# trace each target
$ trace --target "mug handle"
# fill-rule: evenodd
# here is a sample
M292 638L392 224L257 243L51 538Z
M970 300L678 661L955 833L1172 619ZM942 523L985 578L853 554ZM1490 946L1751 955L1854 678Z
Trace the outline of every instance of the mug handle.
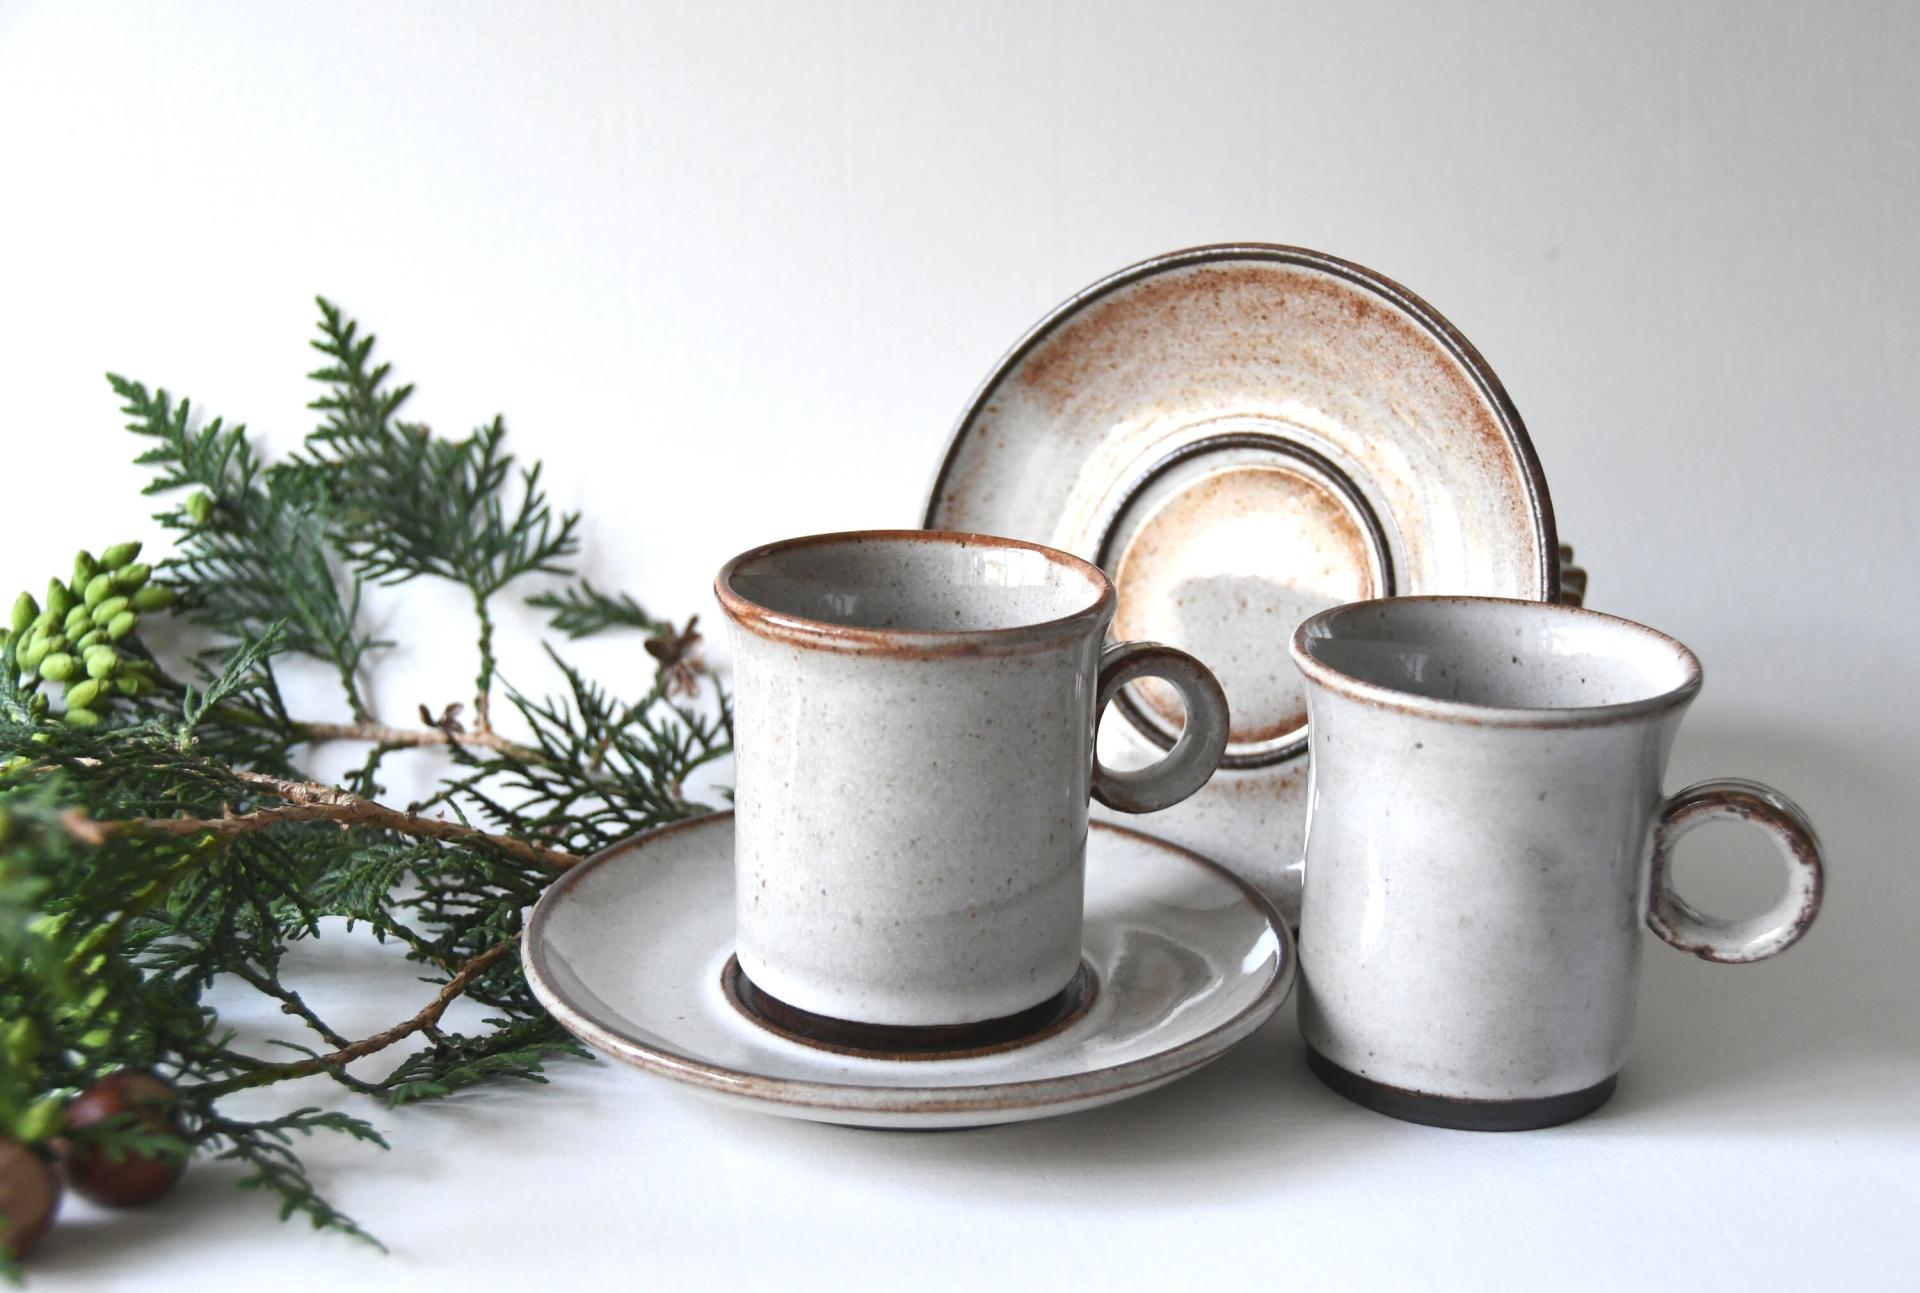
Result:
M1777 955L1798 941L1812 924L1821 906L1824 886L1823 858L1818 840L1805 813L1783 794L1761 783L1739 779L1717 779L1693 784L1667 800L1655 833L1652 859L1648 925L1670 945L1716 963L1747 963ZM1670 858L1674 845L1686 833L1709 820L1722 817L1750 823L1769 832L1789 863L1788 890L1770 910L1745 920L1729 920L1703 915L1672 888Z
M1173 647L1154 642L1136 641L1112 644L1101 653L1095 709L1096 728L1108 705L1122 686L1142 676L1158 677L1176 687L1186 704L1186 722L1170 753L1146 768L1118 771L1105 767L1095 758L1091 788L1093 799L1110 808L1127 813L1145 813L1167 808L1193 794L1212 777L1226 748L1229 730L1229 711L1223 689L1211 671L1196 658Z

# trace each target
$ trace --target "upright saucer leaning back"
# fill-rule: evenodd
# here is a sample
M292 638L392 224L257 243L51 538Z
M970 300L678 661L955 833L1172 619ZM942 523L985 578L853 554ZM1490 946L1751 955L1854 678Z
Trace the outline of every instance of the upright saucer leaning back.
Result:
M1577 594L1585 575L1563 567L1547 486L1524 425L1490 366L1458 331L1420 298L1375 272L1318 252L1263 243L1192 248L1133 265L1079 292L1031 329L997 365L961 415L931 489L922 524L1016 537L1061 548L1101 565L1118 590L1115 636L1163 641L1203 659L1225 687L1234 721L1223 769L1193 797L1155 816L1153 830L1250 878L1291 919L1297 916L1306 796L1304 701L1286 647L1295 625L1315 611L1354 600L1405 593L1468 593L1549 601ZM1131 686L1101 730L1102 757L1116 765L1145 762L1177 738L1183 721L1178 700L1151 681Z

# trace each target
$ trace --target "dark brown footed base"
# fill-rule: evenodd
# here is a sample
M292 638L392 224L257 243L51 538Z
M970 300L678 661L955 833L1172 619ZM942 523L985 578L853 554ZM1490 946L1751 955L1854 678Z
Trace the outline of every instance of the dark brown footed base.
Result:
M1563 1095L1515 1100L1482 1100L1439 1096L1384 1084L1348 1071L1307 1047L1309 1069L1330 1089L1359 1105L1404 1121L1452 1129L1493 1132L1533 1130L1570 1122L1596 1110L1608 1100L1616 1088L1617 1074L1585 1089Z
M953 1025L914 1026L869 1024L820 1015L783 1002L758 988L740 967L737 957L729 957L720 975L724 996L741 1014L775 1034L814 1048L867 1058L913 1061L972 1057L1025 1046L1060 1031L1087 1013L1097 992L1096 976L1084 960L1062 992L1027 1010L999 1018Z

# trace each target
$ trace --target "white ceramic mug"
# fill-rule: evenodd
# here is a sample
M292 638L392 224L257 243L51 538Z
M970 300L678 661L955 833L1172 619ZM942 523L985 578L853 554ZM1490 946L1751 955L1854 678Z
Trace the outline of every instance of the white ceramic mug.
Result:
M1629 1045L1644 921L1672 945L1711 961L1746 962L1778 954L1813 922L1822 898L1822 861L1813 830L1799 809L1772 789L1746 781L1711 781L1665 796L1662 782L1676 728L1702 681L1697 658L1680 642L1630 621L1558 604L1459 597L1414 597L1354 603L1306 619L1291 641L1308 688L1311 776L1301 934L1301 1026L1315 1072L1344 1095L1394 1116L1445 1126L1507 1131L1562 1122L1597 1108L1611 1093ZM1716 816L1749 822L1769 831L1789 862L1788 890L1771 910L1748 921L1702 916L1673 890L1667 858L1681 834Z
M1228 728L1226 700L1214 676L1190 655L1153 643L1102 644L1116 605L1113 587L1099 568L1059 550L1002 538L924 531L870 531L799 538L750 550L722 568L715 591L735 630L737 955L743 994L759 1014L804 1036L861 1049L908 1049L919 1034L945 1048L1033 1030L1071 1006L1081 966L1084 860L1090 796L1121 810L1144 813L1176 803L1204 784L1220 760ZM1093 748L1099 714L1121 685L1147 675L1177 686L1191 714L1179 744L1156 765L1127 772L1098 767Z

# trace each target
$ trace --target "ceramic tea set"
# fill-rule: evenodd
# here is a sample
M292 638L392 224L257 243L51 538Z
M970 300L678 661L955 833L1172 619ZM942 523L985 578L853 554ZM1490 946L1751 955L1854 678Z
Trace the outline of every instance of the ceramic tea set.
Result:
M1793 944L1819 911L1823 869L1814 830L1790 800L1756 782L1715 781L1664 794L1666 755L1702 675L1690 650L1655 630L1579 607L1585 580L1556 539L1545 482L1521 421L1484 359L1428 305L1369 270L1298 248L1242 245L1196 249L1134 266L1076 295L1014 346L960 418L919 529L819 535L760 546L727 563L715 584L735 641L736 809L635 837L574 869L539 902L522 939L528 981L556 1018L595 1049L719 1099L786 1116L867 1126L950 1127L1033 1119L1114 1102L1189 1074L1247 1037L1301 984L1300 1022L1313 1072L1357 1103L1410 1121L1493 1131L1549 1126L1591 1112L1611 1094L1631 1033L1643 920L1672 945L1717 962L1758 961ZM1786 892L1770 912L1735 922L1700 914L1673 890L1667 859L1685 831L1719 817L1766 829L1789 861Z

